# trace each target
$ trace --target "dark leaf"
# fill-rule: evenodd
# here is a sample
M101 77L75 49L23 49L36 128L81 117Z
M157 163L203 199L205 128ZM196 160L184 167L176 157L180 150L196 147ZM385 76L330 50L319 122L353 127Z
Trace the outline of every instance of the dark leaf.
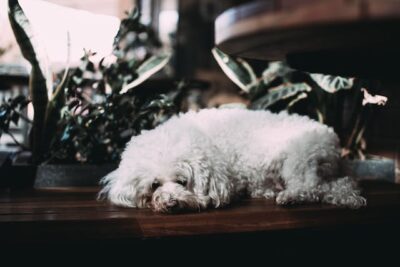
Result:
M20 104L19 109L20 111L24 109L25 107L26 109L26 107L31 101L28 99L24 99Z
M10 118L12 122L16 125L18 125L18 123L20 116L18 113L14 112L11 113L11 118Z
M17 106L22 104L26 99L26 97L22 95L20 95L18 96L13 99L12 100L10 105L12 109L16 108Z
M72 100L72 101L68 103L68 107L69 109L73 109L75 107L80 103L80 101L76 99Z
M4 121L9 113L9 109L5 108L0 108L0 121Z
M40 42L35 31L31 25L29 20L25 14L23 9L17 0L8 0L8 10L9 20L16 39L24 58L28 60L31 65L30 84L30 96L34 105L35 119L33 123L32 142L32 146L33 162L40 162L42 158L42 149L41 142L43 138L43 127L46 115L46 109L48 101L48 92L53 88L52 83L52 74L47 63L48 62L45 47Z

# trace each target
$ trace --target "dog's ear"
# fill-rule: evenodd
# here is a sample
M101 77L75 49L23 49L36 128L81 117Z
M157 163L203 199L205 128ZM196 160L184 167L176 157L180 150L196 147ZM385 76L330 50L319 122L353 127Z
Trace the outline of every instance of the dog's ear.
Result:
M124 173L124 171L119 168L106 176L102 178L100 183L103 185L103 189L98 193L98 199L107 199L114 204L119 206L130 207L136 207L141 208L147 206L151 195L150 190L150 186L147 181L138 177L133 177L128 173Z
M199 160L191 161L191 167L193 171L193 189L195 194L199 196L208 196L211 200L211 204L216 208L224 206L230 203L233 192L233 184L230 182L229 177L224 167L220 163L219 165L219 160L215 160L211 161L210 157L203 157Z
M213 168L209 178L209 189L208 196L212 199L212 203L216 208L221 207L228 205L231 201L232 196L234 192L233 185L229 178L227 173L223 170L220 170Z
M103 187L102 188L99 192L97 196L97 200L103 200L107 199L113 183L115 183L115 181L117 177L117 172L118 170L119 169L115 170L106 175L105 177L101 178L99 185Z

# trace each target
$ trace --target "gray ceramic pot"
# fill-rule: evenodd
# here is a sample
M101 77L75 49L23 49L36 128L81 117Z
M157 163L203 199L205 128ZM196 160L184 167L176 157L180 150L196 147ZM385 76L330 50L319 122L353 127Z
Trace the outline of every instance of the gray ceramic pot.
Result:
M390 159L383 158L381 159L354 160L345 161L342 166L344 174L355 178L359 180L383 180L395 183L395 164L394 160Z
M38 166L34 186L36 188L63 187L98 186L100 179L110 172L117 168L117 164L91 165L80 165L76 164L66 165L47 164Z

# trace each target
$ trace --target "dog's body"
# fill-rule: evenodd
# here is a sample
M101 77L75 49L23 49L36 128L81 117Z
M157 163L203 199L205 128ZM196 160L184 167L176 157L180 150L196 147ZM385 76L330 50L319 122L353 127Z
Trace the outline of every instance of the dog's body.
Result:
M167 212L183 210L198 210L207 208L224 206L245 194L254 197L276 198L276 203L283 204L309 202L321 202L357 208L366 204L365 199L359 195L354 183L349 177L339 178L340 151L338 138L331 128L301 116L284 113L274 114L267 111L253 111L242 109L208 109L197 112L190 112L173 118L153 130L145 132L131 140L122 156L120 167L102 180L105 186L101 193L114 204L131 207L151 207L157 211Z

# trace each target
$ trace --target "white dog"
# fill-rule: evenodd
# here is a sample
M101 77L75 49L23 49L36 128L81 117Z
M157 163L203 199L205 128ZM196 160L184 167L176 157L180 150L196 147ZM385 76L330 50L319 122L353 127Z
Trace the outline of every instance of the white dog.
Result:
M338 137L331 128L305 117L297 115L290 115L285 112L274 114L267 111L252 111L244 109L206 109L199 112L190 112L176 116L154 129L132 138L123 154L119 167L102 180L104 187L99 196L107 198L116 205L142 208L149 207L158 212L171 212L185 210L201 210L210 207L222 207L243 196L275 198L277 204L285 204L309 202L320 202L356 208L366 205L366 200L361 196L354 182L348 177L338 178L340 158Z

